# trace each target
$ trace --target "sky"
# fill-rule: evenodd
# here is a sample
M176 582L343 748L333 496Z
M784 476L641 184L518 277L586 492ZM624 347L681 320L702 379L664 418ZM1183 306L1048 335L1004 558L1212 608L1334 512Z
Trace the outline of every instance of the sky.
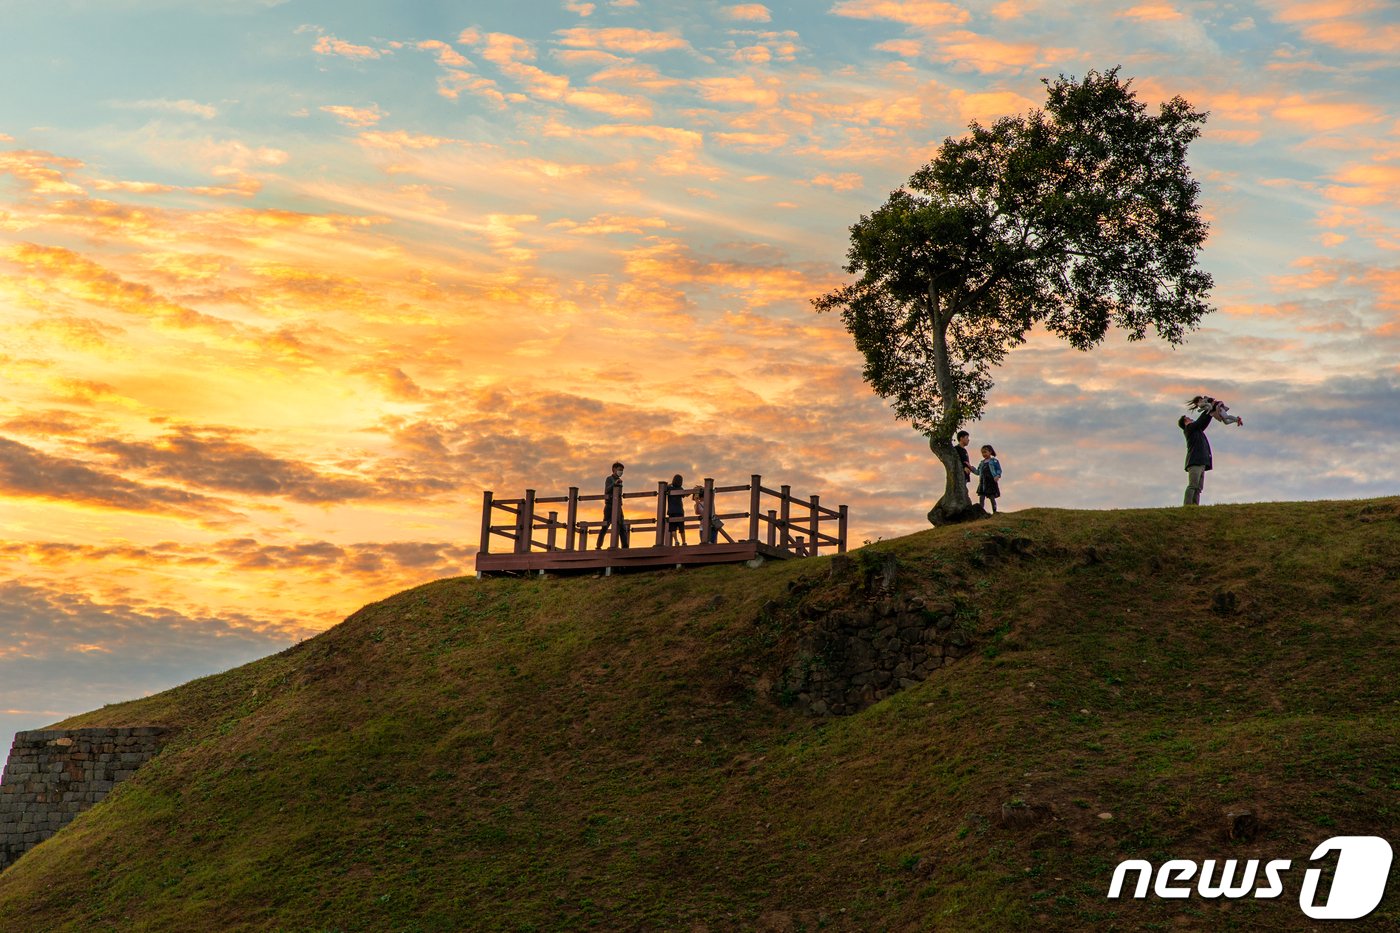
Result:
M1118 67L1150 109L1177 94L1211 115L1189 157L1212 229L1200 264L1215 277L1214 311L1180 348L1113 337L1085 354L1038 332L1001 367L972 444L993 443L1004 467L1003 509L1159 507L1181 501L1183 400L1202 391L1227 399L1246 427L1216 426L1205 503L1358 498L1400 494L1400 6L1390 0L1096 3L1025 0L846 0L786 3L525 0L511 4L261 0L0 0L0 738L265 656L325 629L363 605L422 582L472 572L483 489L502 497L599 490L612 460L627 462L630 489L673 475L745 483L750 473L850 507L852 544L919 531L943 481L927 445L861 382L861 360L836 317L814 314L809 301L841 283L850 225L885 201L949 136L1044 103L1042 79Z

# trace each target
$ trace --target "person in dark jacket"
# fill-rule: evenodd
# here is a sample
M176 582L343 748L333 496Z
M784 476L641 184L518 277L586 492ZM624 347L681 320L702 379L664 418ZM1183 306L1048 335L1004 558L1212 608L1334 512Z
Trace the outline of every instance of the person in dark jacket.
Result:
M668 488L666 510L669 532L669 544L675 545L678 536L680 545L687 546L685 522L686 518L684 504L682 497L684 482L681 474L675 474Z
M957 431L955 449L958 456L963 473L963 480L965 487L969 482L974 471L971 465L967 449L970 442L970 434L965 430Z
M1184 434L1187 447L1185 469L1188 474L1188 482L1182 506L1199 505L1200 495L1204 486L1204 473L1213 469L1211 449L1205 430L1213 415L1213 410L1207 410L1193 421L1186 415L1180 417L1178 424Z
M620 500L623 473L626 467L620 462L615 462L609 475L605 481L604 494L605 498L603 522L599 532L595 549L600 549L614 517L612 502L616 488ZM617 517L620 543L623 548L629 547L629 529L619 507Z

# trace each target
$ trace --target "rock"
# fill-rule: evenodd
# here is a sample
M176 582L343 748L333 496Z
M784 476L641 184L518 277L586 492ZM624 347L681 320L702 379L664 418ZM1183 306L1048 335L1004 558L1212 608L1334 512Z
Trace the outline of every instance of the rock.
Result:
M1256 815L1251 811L1227 811L1225 818L1225 827L1227 839L1232 842L1251 842L1255 837L1259 828L1259 821Z

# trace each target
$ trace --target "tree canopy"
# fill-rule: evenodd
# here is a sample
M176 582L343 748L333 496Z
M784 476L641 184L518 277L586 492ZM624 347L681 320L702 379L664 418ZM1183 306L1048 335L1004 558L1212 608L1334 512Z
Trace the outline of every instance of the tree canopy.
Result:
M1111 325L1124 329L1131 341L1145 338L1149 329L1176 346L1210 309L1206 299L1213 280L1195 264L1208 232L1186 156L1206 117L1177 96L1151 115L1116 69L1044 82L1048 93L1045 108L1000 119L988 128L973 122L966 137L946 139L935 155L880 207L853 224L846 271L858 279L813 301L817 311L839 311L865 361L864 378L924 435L950 471L949 492L961 491L959 508L969 504L961 483L952 483L951 435L984 413L992 371L1037 323L1081 350L1101 342Z

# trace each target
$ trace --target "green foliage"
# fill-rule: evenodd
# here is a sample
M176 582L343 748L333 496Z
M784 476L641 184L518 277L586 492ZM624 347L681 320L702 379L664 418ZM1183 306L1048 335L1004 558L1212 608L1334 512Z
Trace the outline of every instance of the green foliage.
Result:
M1111 324L1125 329L1130 339L1142 339L1149 329L1176 345L1207 311L1212 278L1194 265L1208 228L1197 206L1198 187L1185 160L1206 116L1175 97L1151 116L1115 68L1076 80L1062 76L1047 85L1045 109L1002 118L988 128L973 122L966 137L945 140L939 151L879 208L853 225L846 269L859 280L813 301L818 311L838 311L865 359L864 378L916 429L943 443L959 426L982 415L993 370L1037 323L1082 350L1100 343Z

